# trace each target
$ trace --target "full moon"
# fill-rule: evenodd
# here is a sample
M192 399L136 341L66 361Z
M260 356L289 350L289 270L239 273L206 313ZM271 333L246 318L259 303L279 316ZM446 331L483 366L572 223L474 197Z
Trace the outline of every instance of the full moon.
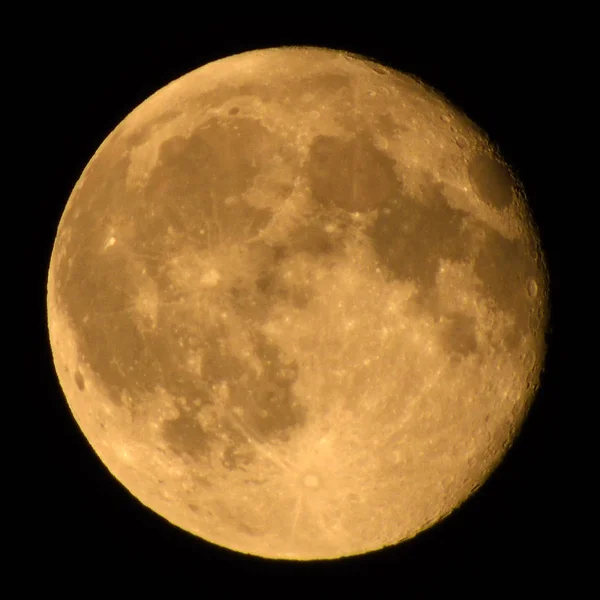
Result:
M544 360L548 278L537 232L522 185L487 135L440 94L417 79L352 53L321 48L285 47L243 53L207 64L157 91L117 125L90 160L74 188L60 220L49 267L47 297L49 336L58 378L76 422L105 466L139 501L176 526L214 544L245 554L292 560L328 559L367 553L411 538L451 513L487 479L513 441L534 398Z

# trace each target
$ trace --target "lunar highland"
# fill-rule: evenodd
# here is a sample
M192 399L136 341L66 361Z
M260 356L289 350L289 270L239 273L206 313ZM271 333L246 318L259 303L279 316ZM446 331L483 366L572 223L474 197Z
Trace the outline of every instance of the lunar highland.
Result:
M210 63L174 81L141 104L114 129L89 162L71 194L59 224L49 270L47 300L49 333L58 378L76 421L103 463L141 502L173 524L217 545L263 557L308 560L363 554L411 538L452 512L486 480L515 438L534 396L544 357L547 314L547 276L536 232L521 185L484 133L439 94L416 79L356 55L318 48L279 48L245 53Z

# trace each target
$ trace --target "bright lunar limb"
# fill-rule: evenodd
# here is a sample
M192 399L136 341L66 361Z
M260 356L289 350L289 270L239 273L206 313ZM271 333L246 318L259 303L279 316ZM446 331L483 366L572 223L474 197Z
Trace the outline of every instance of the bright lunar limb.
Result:
M218 545L260 556L304 560L340 557L368 552L412 537L447 515L481 485L503 456L524 419L540 377L547 317L547 278L538 240L519 182L483 133L444 98L417 80L354 54L317 48L280 48L244 53L203 66L161 89L122 121L94 154L74 189L59 224L49 271L47 301L50 339L59 380L76 421L105 465L140 501L177 526Z

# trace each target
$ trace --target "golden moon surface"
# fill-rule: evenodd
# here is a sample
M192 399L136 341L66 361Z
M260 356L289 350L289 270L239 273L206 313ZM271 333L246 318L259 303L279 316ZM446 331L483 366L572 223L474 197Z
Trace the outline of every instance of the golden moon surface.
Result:
M165 86L129 114L102 143L76 184L61 218L50 263L47 296L49 334L57 373L74 418L102 461L117 479L145 505L175 525L217 545L263 557L303 560L341 557L369 552L411 538L453 511L481 485L501 459L522 424L538 384L544 357L548 282L538 237L521 185L485 134L439 94L414 78L347 52L307 47L288 47L243 53L208 64Z

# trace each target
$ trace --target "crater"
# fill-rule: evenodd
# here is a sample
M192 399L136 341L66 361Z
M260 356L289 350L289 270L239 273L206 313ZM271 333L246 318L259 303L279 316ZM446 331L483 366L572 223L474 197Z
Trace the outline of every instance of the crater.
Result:
M538 292L538 285L535 279L530 279L527 284L527 292L529 296L529 297L534 298L537 296Z
M74 380L79 390L82 391L85 389L85 381L80 371L78 369L74 374Z
M320 486L320 480L318 476L314 474L305 474L302 480L302 481L304 485L305 486L309 488L316 488Z
M369 65L374 72L380 75L388 75L390 71L386 68L375 63L369 61Z

